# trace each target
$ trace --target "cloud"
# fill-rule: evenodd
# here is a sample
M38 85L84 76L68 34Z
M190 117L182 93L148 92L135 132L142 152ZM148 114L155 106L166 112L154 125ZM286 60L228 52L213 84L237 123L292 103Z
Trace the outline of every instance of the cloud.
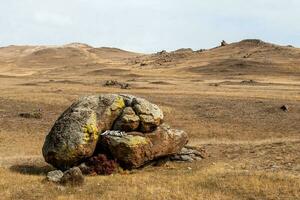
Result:
M190 47L195 49L208 48L218 45L219 41L224 39L230 42L246 38L260 38L274 43L300 45L300 29L297 25L300 19L300 14L297 10L300 6L300 1L296 0L254 0L250 1L238 0L212 0L208 1L192 0L153 0L149 1L133 0L112 0L108 1L100 0L21 0L0 1L0 46L14 44L62 44L70 42L79 42L88 43L95 46L113 46L135 51L151 52L163 49L172 50L183 47Z
M62 26L71 25L72 23L72 21L70 17L65 15L63 15L56 13L52 13L45 11L39 11L34 14L34 19L39 23L47 24L51 26L51 25L58 26Z

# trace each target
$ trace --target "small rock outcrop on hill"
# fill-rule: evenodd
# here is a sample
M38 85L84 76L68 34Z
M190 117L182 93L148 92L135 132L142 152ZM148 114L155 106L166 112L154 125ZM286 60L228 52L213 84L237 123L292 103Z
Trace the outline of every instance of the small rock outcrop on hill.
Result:
M135 58L131 60L131 63L135 65L139 65L140 67L153 66L157 66L155 67L162 66L168 66L183 60L183 59L187 59L190 58L200 52L193 51L191 48L182 48L174 51L168 52L164 50L150 55L145 55L138 57Z
M187 144L188 140L187 134L181 130L172 129L164 123L162 110L156 105L144 99L130 95L104 94L106 95L99 95L82 97L70 106L58 119L47 136L43 148L43 156L48 163L61 170L67 170L75 166L87 166L90 171L100 172L115 168L114 161L124 169L131 169L140 167L149 162L162 157L171 156L181 152L182 148ZM91 163L96 163L97 166L91 166Z
M37 111L27 112L19 113L19 117L25 118L29 118L40 119L42 118L42 113L40 109Z
M280 108L282 111L287 112L289 111L289 107L286 103L284 106L283 104Z
M222 46L226 46L227 44L228 43L224 40L222 40L221 45Z

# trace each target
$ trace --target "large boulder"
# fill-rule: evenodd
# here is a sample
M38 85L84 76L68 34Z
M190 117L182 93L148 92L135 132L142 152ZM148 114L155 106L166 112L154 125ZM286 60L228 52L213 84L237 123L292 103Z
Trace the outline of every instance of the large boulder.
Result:
M97 96L90 96L81 98L69 107L59 118L55 123L50 132L47 136L42 150L44 158L47 162L60 169L67 169L78 164L83 160L93 155L100 133L111 128L114 122L120 114L125 106L123 98L117 95L99 95Z
M100 145L104 146L109 152L121 165L123 167L128 169L137 168L143 165L148 162L157 158L172 155L178 153L184 147L188 141L187 134L183 131L174 129L170 129L167 125L163 124L154 131L150 133L143 134L136 132L127 133L127 135L120 137L112 135L107 135L102 138Z
M68 169L81 163L85 160L93 155L101 133L105 131L114 129L121 131L137 131L142 134L154 131L163 121L163 114L157 105L151 103L144 99L129 95L106 94L104 95L99 95L83 97L78 100L69 107L58 119L47 136L43 148L43 155L46 161L55 167L64 170Z

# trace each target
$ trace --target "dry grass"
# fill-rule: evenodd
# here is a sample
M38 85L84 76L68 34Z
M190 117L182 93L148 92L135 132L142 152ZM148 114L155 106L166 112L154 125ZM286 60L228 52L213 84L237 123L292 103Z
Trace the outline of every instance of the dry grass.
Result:
M300 178L288 173L275 173L251 172L233 167L223 163L219 163L207 166L198 167L197 163L188 165L184 164L180 165L176 165L168 168L161 168L135 172L132 174L107 176L87 177L85 185L79 188L66 188L45 182L43 175L27 174L21 174L14 172L3 170L0 171L0 175L2 178L0 182L1 198L6 199L99 199L181 199L296 199L300 194ZM30 171L29 173L35 173L35 171Z
M141 199L300 199L300 139L299 134L300 122L300 68L299 49L295 49L266 45L258 46L241 43L200 53L171 54L171 61L157 65L162 61L161 57L134 54L113 49L91 49L84 47L75 50L63 48L39 51L44 48L19 47L18 55L13 49L1 49L0 64L0 199ZM77 188L65 188L44 182L45 173L52 169L44 163L40 153L45 136L58 116L79 96L96 93L128 93L145 97L161 106L165 114L166 121L174 127L186 130L190 137L190 143L206 149L209 157L199 162L188 164L169 163L166 167L148 168L128 174L108 176L87 177L85 186ZM115 88L106 88L102 86L103 82L113 79L131 84L132 89L126 90ZM23 112L31 112L40 109L42 113L43 119L24 119L17 115ZM290 112L284 112L279 109L284 103L290 106ZM256 80L254 85L240 84L243 80ZM152 63L142 67L135 60ZM250 54L250 58L243 58L245 54ZM72 54L78 57L74 60Z

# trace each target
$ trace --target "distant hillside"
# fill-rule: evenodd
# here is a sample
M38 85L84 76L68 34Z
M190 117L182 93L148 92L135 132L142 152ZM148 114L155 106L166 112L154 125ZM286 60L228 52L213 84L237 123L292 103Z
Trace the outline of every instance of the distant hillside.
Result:
M236 43L229 44L225 46L219 47L203 52L197 56L209 62L205 66L191 68L192 73L193 72L216 75L251 75L285 74L294 73L294 75L299 74L300 76L300 49L288 46L282 46L264 42L260 40L251 40L247 39Z
M289 46L282 46L265 42L257 39L247 39L239 42L228 44L224 46L220 46L210 49L203 49L195 51L189 48L176 50L171 52L162 51L154 54L141 56L132 60L132 63L137 66L145 67L166 68L176 68L183 72L190 72L199 74L223 76L234 75L232 76L241 75L248 75L287 74L300 75L300 49Z
M134 57L141 54L126 51L121 49L104 47L99 48L95 48L86 44L76 43L72 43L67 45L59 46L17 46L13 45L5 47L0 48L0 66L1 64L0 73L3 74L21 74L27 70L31 70L32 73L45 69L51 69L59 67L63 67L76 66L86 65L90 63L100 63L105 62L111 60L120 60L129 58Z
M141 54L127 51L116 48L104 47L96 48L86 44L78 43L73 43L60 46L10 46L0 48L0 74L5 75L24 75L33 74L40 71L59 69L67 70L74 72L74 67L78 70L93 66L94 70L101 70L105 63L115 63L130 67L173 69L182 72L187 72L199 74L223 76L234 75L252 75L281 74L291 74L296 75L300 74L300 49L289 46L282 46L265 42L257 39L247 39L242 41L221 46L210 49L203 49L195 51L189 48L183 48L171 52L163 51L152 54Z

